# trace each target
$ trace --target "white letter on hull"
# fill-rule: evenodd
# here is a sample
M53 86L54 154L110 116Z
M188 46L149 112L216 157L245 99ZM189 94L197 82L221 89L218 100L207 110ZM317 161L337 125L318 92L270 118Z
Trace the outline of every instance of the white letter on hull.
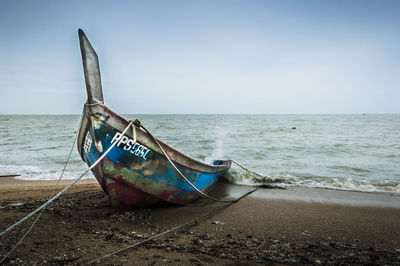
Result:
M121 135L121 133L117 132L114 136L111 142L112 145L116 140L118 140L118 139Z

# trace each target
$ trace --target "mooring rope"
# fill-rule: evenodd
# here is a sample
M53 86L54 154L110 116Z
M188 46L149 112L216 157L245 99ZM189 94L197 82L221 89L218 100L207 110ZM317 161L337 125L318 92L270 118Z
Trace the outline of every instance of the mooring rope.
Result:
M111 150L119 141L129 128L132 124L132 122L131 121L119 137L107 150L102 156L100 156L98 160L94 163L84 172L72 182L57 194L42 205L21 219L17 222L6 229L0 233L0 236L4 235L13 229L17 226L18 226L31 217L51 203L53 201L59 197L72 186L77 182L84 176L100 162Z
M75 137L66 161L63 168L59 178L49 198L51 198L54 194L63 176L68 164L76 142L78 134L80 123L81 125L82 115L79 122L78 127L78 128L75 132ZM17 243L2 259L0 262L0 264L4 262L8 257L24 240L34 227L38 221L45 209L44 207L29 228Z
M147 133L155 142L162 152L169 162L184 180L192 187L201 195L206 198L210 199L217 202L235 202L235 200L224 200L218 199L208 195L202 191L198 189L195 185L191 183L185 175L178 169L174 163L170 158L161 145L155 137L143 126L139 120L135 120L133 123L137 126L143 128Z
M247 168L241 165L234 160L232 160L232 162L244 170L257 176L259 176L265 178L266 178L266 177L255 172L251 170L250 170Z
M191 225L193 226L198 224L199 222L204 220L221 211L236 203L245 197L256 191L258 189L254 189L254 190L249 191L241 196L234 200L227 201L225 201L229 203L225 205L215 209L204 215L200 217L186 222L180 225L163 232L136 243L110 253L94 260L88 262L83 265L88 265L99 261L106 258L117 254L127 250L138 246L155 239L184 227Z

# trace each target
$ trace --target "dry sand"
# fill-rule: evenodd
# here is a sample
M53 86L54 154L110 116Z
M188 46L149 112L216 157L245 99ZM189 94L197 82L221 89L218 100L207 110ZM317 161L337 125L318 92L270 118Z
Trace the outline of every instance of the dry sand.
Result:
M387 194L363 193L297 188L284 190L262 189L207 218L199 220L197 224L181 229L140 246L101 260L98 264L175 265L207 265L216 264L220 265L287 264L400 264L400 196ZM11 264L83 264L201 216L227 204L201 200L189 206L177 206L165 203L149 208L126 211L114 209L109 206L108 199L95 180L82 180L47 208L35 228L4 263ZM46 201L54 187L55 181L24 181L1 177L0 182L0 230L3 230ZM0 237L0 259L14 246L33 220L31 220L4 236ZM252 188L219 183L212 194L237 197ZM66 180L60 185L60 189L71 181Z

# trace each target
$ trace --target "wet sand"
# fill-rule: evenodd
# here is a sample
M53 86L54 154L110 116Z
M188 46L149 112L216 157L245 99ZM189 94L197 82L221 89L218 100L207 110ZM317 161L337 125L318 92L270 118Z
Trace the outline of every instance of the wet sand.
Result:
M400 264L400 196L391 194L347 192L322 189L292 188L286 190L274 189L260 189L251 195L205 219L199 219L197 223L113 256L100 260L98 264L173 265L217 265L290 264ZM153 207L126 211L114 209L109 205L108 199L95 180L81 180L46 209L35 228L7 260L6 264L82 264L99 258L104 255L128 246L225 206L227 204L202 200L183 207L165 203ZM55 181L23 181L8 177L0 177L0 227L1 231L46 201L54 187ZM33 220L31 220L4 236L0 237L0 259L14 246ZM219 183L211 194L228 197L238 197L253 188ZM72 181L67 179L60 184L60 189Z

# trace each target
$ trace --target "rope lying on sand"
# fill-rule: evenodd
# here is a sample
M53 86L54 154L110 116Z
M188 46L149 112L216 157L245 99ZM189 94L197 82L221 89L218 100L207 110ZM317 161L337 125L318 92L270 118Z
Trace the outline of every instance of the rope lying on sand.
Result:
M246 193L238 198L234 200L227 200L228 204L225 205L215 209L204 215L200 217L186 222L180 225L163 232L136 243L115 251L104 256L95 259L84 264L85 265L86 265L98 262L101 260L106 258L120 253L132 248L134 248L145 243L165 235L175 231L182 228L189 226L194 226L198 224L199 222L211 217L215 214L222 211L235 203L236 203L245 197L256 191L258 189L254 189Z
M0 236L4 235L34 215L38 212L43 209L53 201L59 197L72 186L84 176L100 162L111 150L119 141L129 128L132 124L132 122L129 123L129 124L122 133L120 137L115 141L101 157L94 163L83 173L78 177L70 184L67 186L57 194L42 205L21 219L17 222L6 229L2 232L1 231Z

